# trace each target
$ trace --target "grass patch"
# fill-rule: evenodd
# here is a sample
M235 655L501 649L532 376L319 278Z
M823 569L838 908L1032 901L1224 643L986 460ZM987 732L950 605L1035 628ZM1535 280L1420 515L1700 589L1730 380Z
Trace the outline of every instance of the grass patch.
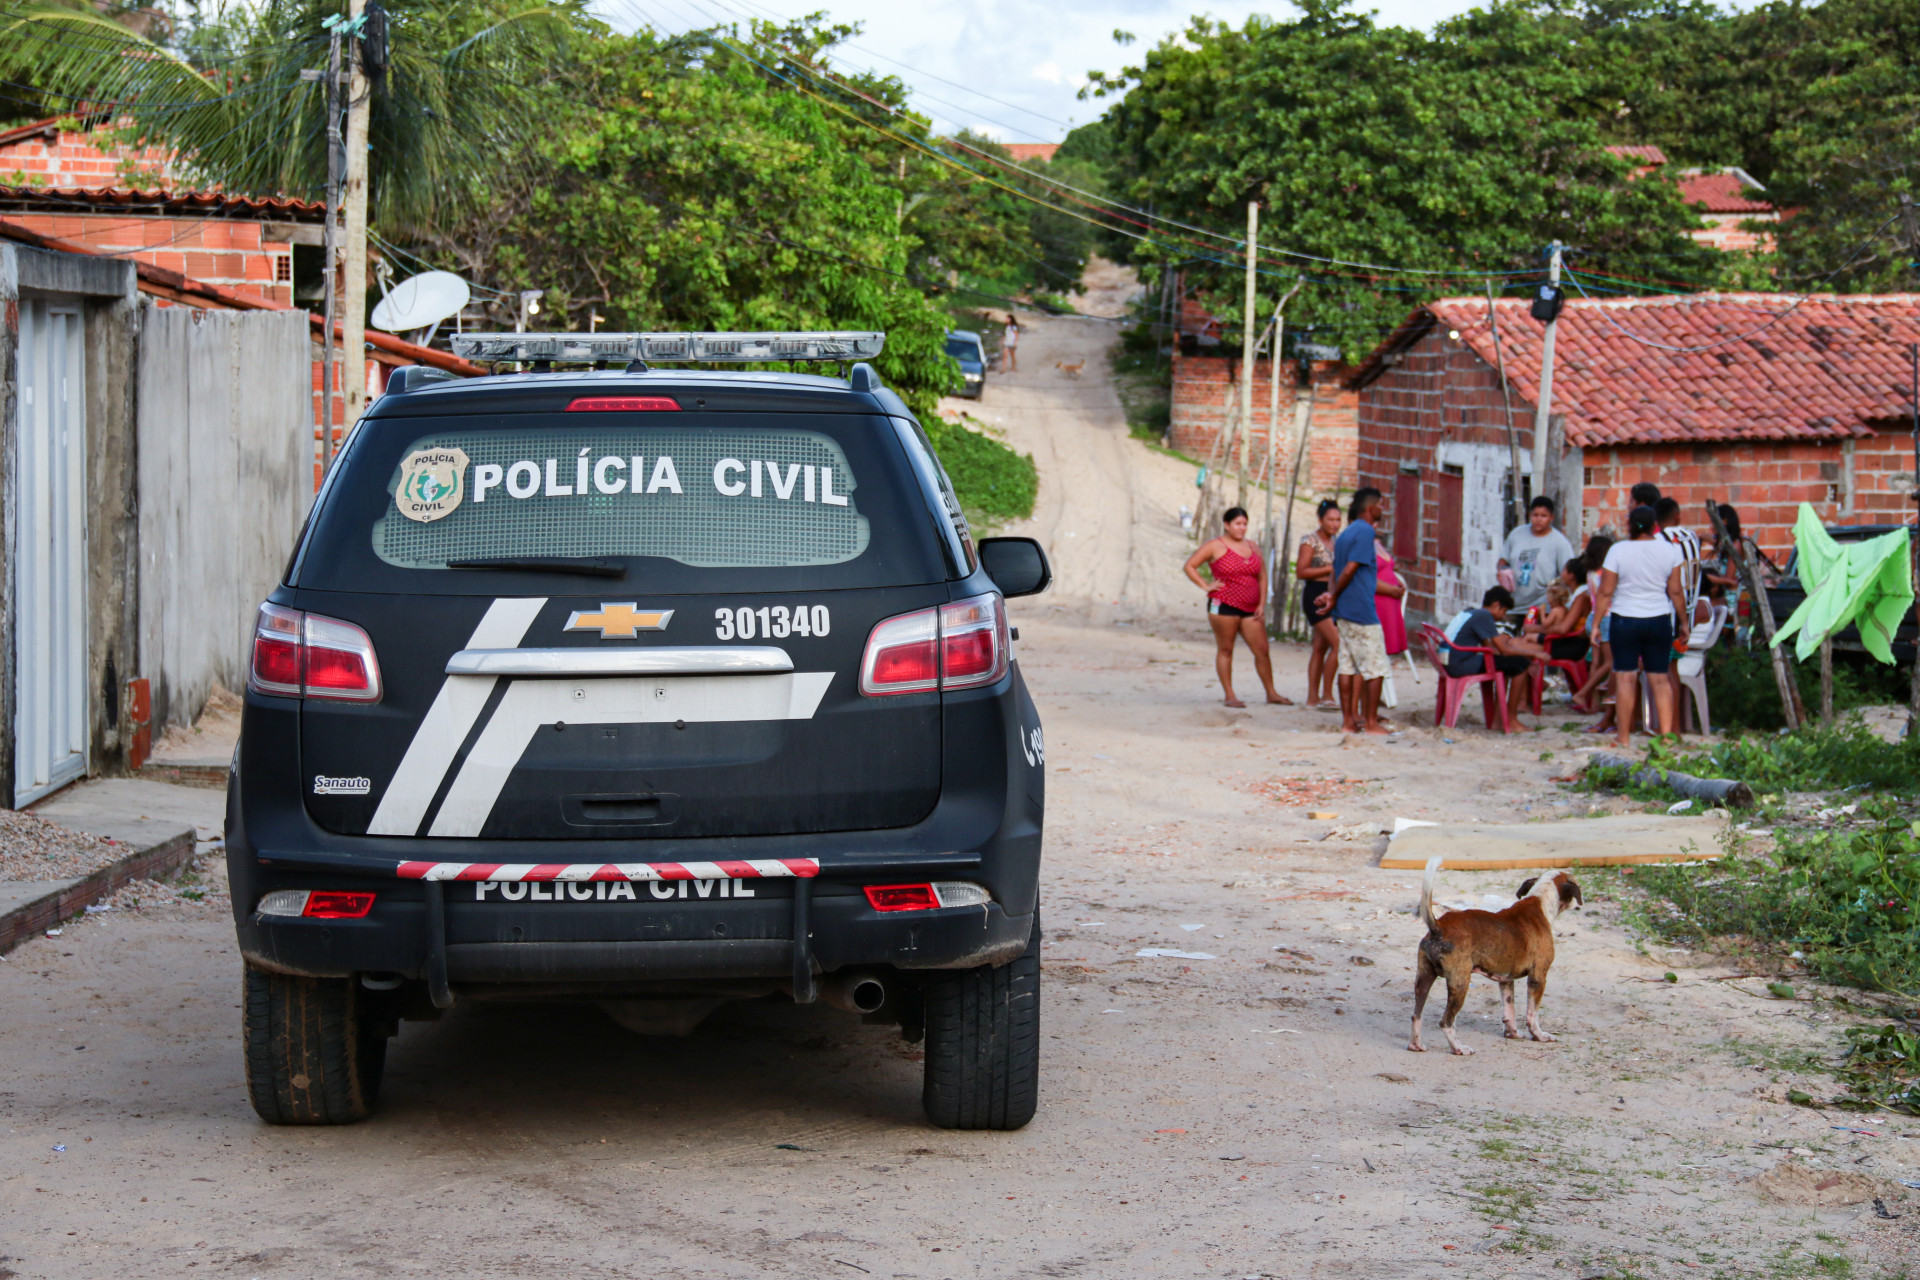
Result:
M1485 1217L1505 1222L1515 1222L1531 1214L1540 1202L1541 1194L1537 1187L1526 1185L1511 1185L1500 1182L1469 1187L1479 1198L1473 1202L1474 1209Z
M990 523L1031 516L1037 492L1037 469L1031 455L1021 454L987 434L970 416L958 424L931 416L922 424L971 521L977 515Z
M1752 730L1773 731L1784 726L1777 683L1773 675L1769 651L1760 647L1748 648L1722 644L1707 654L1707 677L1711 691L1713 719L1719 724ZM1901 666L1882 664L1862 655L1835 654L1834 695L1836 713L1864 706L1906 702L1911 672ZM1819 707L1818 664L1794 662L1790 653L1787 661L1804 705L1811 710Z

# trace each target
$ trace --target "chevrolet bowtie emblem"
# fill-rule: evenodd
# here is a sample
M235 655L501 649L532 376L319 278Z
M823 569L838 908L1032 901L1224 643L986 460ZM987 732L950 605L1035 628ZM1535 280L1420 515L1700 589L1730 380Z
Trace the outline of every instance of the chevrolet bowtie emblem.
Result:
M639 610L633 602L604 604L598 611L573 611L564 630L569 631L598 630L602 639L633 638L641 631L660 631L665 629L673 614L672 610Z

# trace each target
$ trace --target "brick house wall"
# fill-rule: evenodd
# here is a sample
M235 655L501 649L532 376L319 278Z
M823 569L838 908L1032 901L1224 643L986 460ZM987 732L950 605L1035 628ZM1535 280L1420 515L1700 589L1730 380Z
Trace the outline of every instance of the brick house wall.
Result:
M30 182L38 186L96 188L122 185L137 176L161 185L172 176L172 152L162 148L141 148L117 144L97 145L93 133L63 129L58 119L46 120L0 132L0 172L25 175Z
M217 217L123 215L106 212L17 212L8 209L0 196L0 217L31 231L101 253L148 263L206 283L220 285L279 306L294 304L293 242L309 229L317 233L319 226Z
M1217 356L1183 355L1176 351L1173 358L1172 393L1169 437L1171 447L1203 462L1209 458L1238 398L1241 361ZM1351 370L1329 362L1313 366L1314 416L1300 482L1303 496L1351 492L1358 485L1356 463L1358 394L1343 387L1342 380ZM1264 466L1270 433L1271 361L1259 360L1255 366L1250 458L1256 468ZM1300 389L1289 361L1282 366L1278 467L1282 485L1291 460Z
M1359 479L1389 495L1385 537L1392 547L1402 522L1414 521L1416 554L1396 567L1409 588L1408 609L1425 617L1448 616L1495 582L1492 565L1508 519L1502 486L1510 466L1499 381L1493 366L1438 327L1395 355L1381 374L1357 393ZM1637 481L1650 481L1681 503L1689 525L1701 532L1707 499L1731 503L1740 511L1744 531L1778 562L1791 550L1799 503L1808 502L1828 523L1898 523L1912 513L1912 439L1907 424L1890 422L1870 438L1619 444L1570 449L1561 464L1564 527L1578 548L1592 531L1616 534L1625 527L1628 491ZM1513 417L1526 471L1531 465L1533 404L1514 394ZM1457 503L1459 528L1443 529L1439 514L1454 511Z

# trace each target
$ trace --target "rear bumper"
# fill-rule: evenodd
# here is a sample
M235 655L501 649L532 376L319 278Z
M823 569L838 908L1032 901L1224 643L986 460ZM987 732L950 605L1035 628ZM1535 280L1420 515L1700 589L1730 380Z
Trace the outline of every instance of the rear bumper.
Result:
M915 912L875 912L861 893L831 883L801 897L688 904L520 903L441 901L438 932L429 895L447 892L442 885L387 882L368 917L359 921L268 917L252 911L239 925L241 949L248 961L266 969L312 976L345 976L358 972L384 972L432 982L436 954L447 982L621 985L752 980L796 984L802 963L808 976L853 968L946 969L1004 964L1025 951L1032 915L1009 916L998 903ZM795 917L804 917L805 947L795 945Z

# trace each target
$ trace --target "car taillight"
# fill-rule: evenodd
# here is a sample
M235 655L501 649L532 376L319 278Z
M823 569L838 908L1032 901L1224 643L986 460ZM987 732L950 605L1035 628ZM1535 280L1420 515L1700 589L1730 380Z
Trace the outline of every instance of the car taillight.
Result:
M309 918L334 919L362 919L369 914L376 897L373 892L312 891L309 896L302 915Z
M931 691L939 684L938 610L927 609L882 621L871 632L863 658L860 683L861 692L869 697Z
M932 883L916 884L877 886L867 886L864 892L874 911L885 912L936 909L940 904Z
M953 689L993 683L1006 673L1010 649L1007 639L1004 604L999 594L989 594L943 606L940 611L943 669L943 689Z
M323 919L361 919L369 914L377 895L372 892L338 891L277 890L264 895L255 908L262 915L281 917L299 917Z
M981 905L991 901L991 894L982 886L969 882L936 882L932 883L874 886L866 886L864 891L872 909L883 912L934 909L944 907Z
M368 634L354 624L265 603L258 613L249 680L250 687L263 693L375 703L383 694L377 657Z
M632 412L679 411L681 406L672 398L661 396L598 396L575 398L568 406L568 412Z
M989 594L881 621L872 631L862 660L860 690L868 697L964 688L994 683L1007 674L1010 652L1004 604L999 594Z

